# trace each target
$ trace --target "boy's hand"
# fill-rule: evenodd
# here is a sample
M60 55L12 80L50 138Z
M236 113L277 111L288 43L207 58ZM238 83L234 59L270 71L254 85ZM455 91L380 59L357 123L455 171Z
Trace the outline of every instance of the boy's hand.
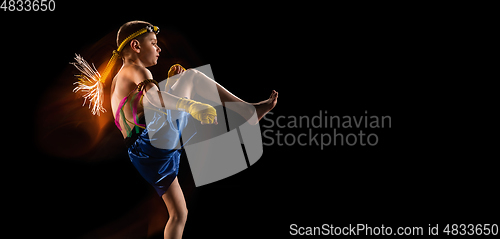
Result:
M218 124L217 119L217 114L215 108L214 108L210 105L199 102L185 98L180 98L177 103L175 107L179 110L182 110L189 113L192 117L201 122L201 124Z
M172 66L171 67L168 72L168 77L172 77L173 76L181 73L185 71L187 69L183 68L180 64L176 64Z

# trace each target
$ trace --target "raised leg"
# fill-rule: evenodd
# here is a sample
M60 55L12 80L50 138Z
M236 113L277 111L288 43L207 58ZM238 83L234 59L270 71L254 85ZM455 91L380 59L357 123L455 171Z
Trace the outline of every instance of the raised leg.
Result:
M273 91L269 99L254 104L248 103L237 97L222 86L201 72L194 70L188 70L184 72L180 69L181 74L180 78L172 87L172 94L181 97L187 97L191 99L196 96L199 96L205 99L215 102L220 102L225 106L224 102L239 102L242 104L232 104L228 107L239 114L246 119L250 119L254 112L257 113L258 121L277 104L278 92Z

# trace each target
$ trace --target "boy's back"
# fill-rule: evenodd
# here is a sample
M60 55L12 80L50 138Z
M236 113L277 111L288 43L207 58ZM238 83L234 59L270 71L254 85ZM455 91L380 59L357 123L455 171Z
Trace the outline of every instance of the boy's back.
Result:
M147 79L153 79L152 75L150 71L144 67L132 64L125 64L120 70L114 78L111 87L111 104L113 116L116 117L116 112L118 109L119 105L123 98L128 97L128 101L130 101L132 96L131 92L136 93L138 92L134 91L137 87L137 85ZM133 119L131 107L123 107L123 111L127 119ZM143 115L143 109L142 104L137 104L137 111L139 116ZM127 133L123 126L121 131L124 138L127 137ZM129 123L129 127L133 128L133 124Z

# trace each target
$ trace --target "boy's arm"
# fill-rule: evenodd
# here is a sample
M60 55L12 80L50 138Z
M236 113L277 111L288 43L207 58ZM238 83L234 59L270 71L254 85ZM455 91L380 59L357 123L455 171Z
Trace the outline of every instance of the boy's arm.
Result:
M216 111L212 106L199 102L194 101L189 99L185 99L178 97L166 92L162 91L153 83L149 82L145 87L145 94L147 102L158 108L163 108L173 110L181 110L185 111L189 113L196 119L202 122L202 124L217 124ZM134 83L139 84L145 80L149 79L153 79L151 72L147 69L142 67L137 66L137 75L134 79Z
M166 92L162 92L153 82L150 82L145 85L145 90L144 95L148 102L149 103L158 108L172 109L176 110L176 103L180 98ZM139 85L146 80L153 79L151 72L146 68L140 66L134 65L132 69L132 73L130 78L135 85Z

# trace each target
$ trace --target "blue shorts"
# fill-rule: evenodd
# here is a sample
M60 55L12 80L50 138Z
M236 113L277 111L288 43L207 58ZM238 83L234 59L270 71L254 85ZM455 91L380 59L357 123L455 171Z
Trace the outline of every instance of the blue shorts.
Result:
M129 143L128 150L129 157L132 163L144 179L153 186L160 197L166 192L171 184L178 174L180 157L181 155L180 136L187 124L191 115L185 112L174 110L166 110L167 115L160 113L155 113L151 120L146 124L146 129L142 130L139 134L134 137L135 141ZM185 143L197 132L195 130L188 138Z

